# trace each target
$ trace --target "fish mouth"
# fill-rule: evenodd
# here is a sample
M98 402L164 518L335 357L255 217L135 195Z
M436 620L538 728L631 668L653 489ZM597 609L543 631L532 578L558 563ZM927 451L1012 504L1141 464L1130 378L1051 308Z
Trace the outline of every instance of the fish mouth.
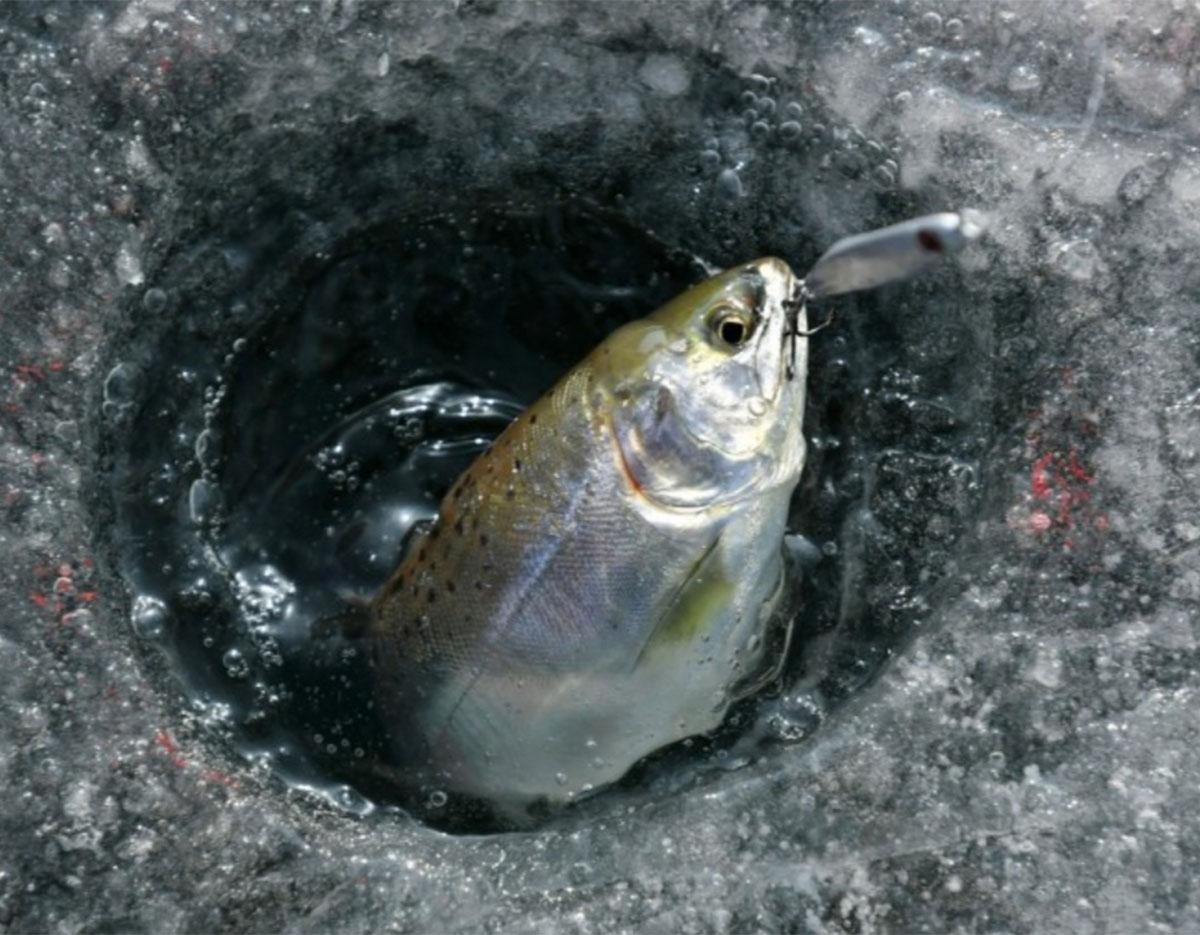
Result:
M796 276L788 263L775 257L768 257L752 263L747 273L757 278L758 298L756 303L758 318L769 322L778 315L782 320L779 341L781 368L784 380L776 380L775 386L776 392L768 395L774 400L784 383L793 381L796 376L796 359L799 339L810 334L801 324L810 294L803 279Z
M749 264L745 276L754 278L756 289L755 314L760 324L754 353L761 397L776 403L785 386L795 378L798 339L805 333L800 324L807 297L803 283L784 260L773 257L767 257Z
M785 379L790 382L795 379L796 373L795 363L799 339L802 335L800 324L801 314L805 312L808 295L804 281L793 276L788 295L783 302L784 326L782 337L785 347L784 355L786 363L784 369Z

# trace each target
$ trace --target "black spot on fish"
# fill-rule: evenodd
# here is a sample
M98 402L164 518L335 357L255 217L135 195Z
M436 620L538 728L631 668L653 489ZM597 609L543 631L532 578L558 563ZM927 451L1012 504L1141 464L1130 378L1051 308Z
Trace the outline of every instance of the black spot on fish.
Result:
M435 602L437 597L436 589L431 588L428 592L427 597L429 603L431 604Z
M486 547L488 545L489 539L488 535L485 533L481 533L479 537L479 544Z
M506 499L512 501L515 497L515 489L510 486L506 491Z
M455 532L460 536L464 534L464 523L462 518L459 518L456 522L454 526Z
M456 586L453 580L448 580L445 585L446 589L449 593L455 593L456 589Z
M522 468L522 463L520 459L514 459L513 466L514 472L519 472Z
M537 423L538 417L537 413L531 413L529 420L530 424L532 425Z
M431 542L436 540L440 533L440 528L436 525L430 529L428 536Z
M941 254L943 251L943 245L939 236L933 231L925 229L918 231L917 238L919 245L928 252Z
M418 553L417 558L418 562L422 562L426 561L427 553L425 549L421 549Z

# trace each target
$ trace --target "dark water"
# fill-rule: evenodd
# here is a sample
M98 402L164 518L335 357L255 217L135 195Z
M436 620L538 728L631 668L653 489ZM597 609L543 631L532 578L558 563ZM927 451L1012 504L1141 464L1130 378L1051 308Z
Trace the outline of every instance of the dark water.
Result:
M383 746L358 647L342 635L337 618L376 590L393 570L414 525L432 517L444 490L509 421L615 327L648 312L705 275L700 262L608 212L569 201L529 206L502 203L348 230L304 229L285 211L272 215L249 242L198 245L180 261L203 270L204 257L217 256L234 288L190 307L181 295L179 315L161 337L113 367L104 391L117 516L113 542L131 589L134 630L159 652L164 676L180 685L190 711L244 758L355 813L400 802L434 823L462 829L484 827L433 788L401 799L371 778ZM912 633L973 502L974 469L962 453L978 442L917 372L896 319L873 311L869 302L832 306L845 320L812 345L811 397L806 420L812 450L791 523L808 537L794 547L793 603L800 621L784 685L735 709L719 736L688 741L636 768L623 785L656 793L695 781L709 767L739 767L777 742L798 742L817 728L831 707L852 696ZM167 306L169 296L151 288L142 301ZM965 339L942 323L942 343Z

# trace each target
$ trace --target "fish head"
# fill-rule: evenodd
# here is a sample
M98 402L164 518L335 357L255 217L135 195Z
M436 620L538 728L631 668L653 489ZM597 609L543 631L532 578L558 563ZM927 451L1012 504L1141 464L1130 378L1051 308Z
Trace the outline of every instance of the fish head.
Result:
M796 482L805 456L802 430L807 344L800 333L805 326L800 284L787 264L777 258L763 258L731 269L693 287L646 318L617 331L597 350L596 363L611 406L611 422L620 465L638 494L664 507L700 510L737 501L773 485Z

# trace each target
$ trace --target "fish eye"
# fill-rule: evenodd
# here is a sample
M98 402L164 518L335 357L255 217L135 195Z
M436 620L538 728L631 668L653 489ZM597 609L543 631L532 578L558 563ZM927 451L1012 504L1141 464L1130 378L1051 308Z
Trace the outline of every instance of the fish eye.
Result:
M752 328L752 323L748 315L743 312L729 308L721 308L716 311L711 319L710 328L718 343L724 346L737 349L744 346L750 336Z

